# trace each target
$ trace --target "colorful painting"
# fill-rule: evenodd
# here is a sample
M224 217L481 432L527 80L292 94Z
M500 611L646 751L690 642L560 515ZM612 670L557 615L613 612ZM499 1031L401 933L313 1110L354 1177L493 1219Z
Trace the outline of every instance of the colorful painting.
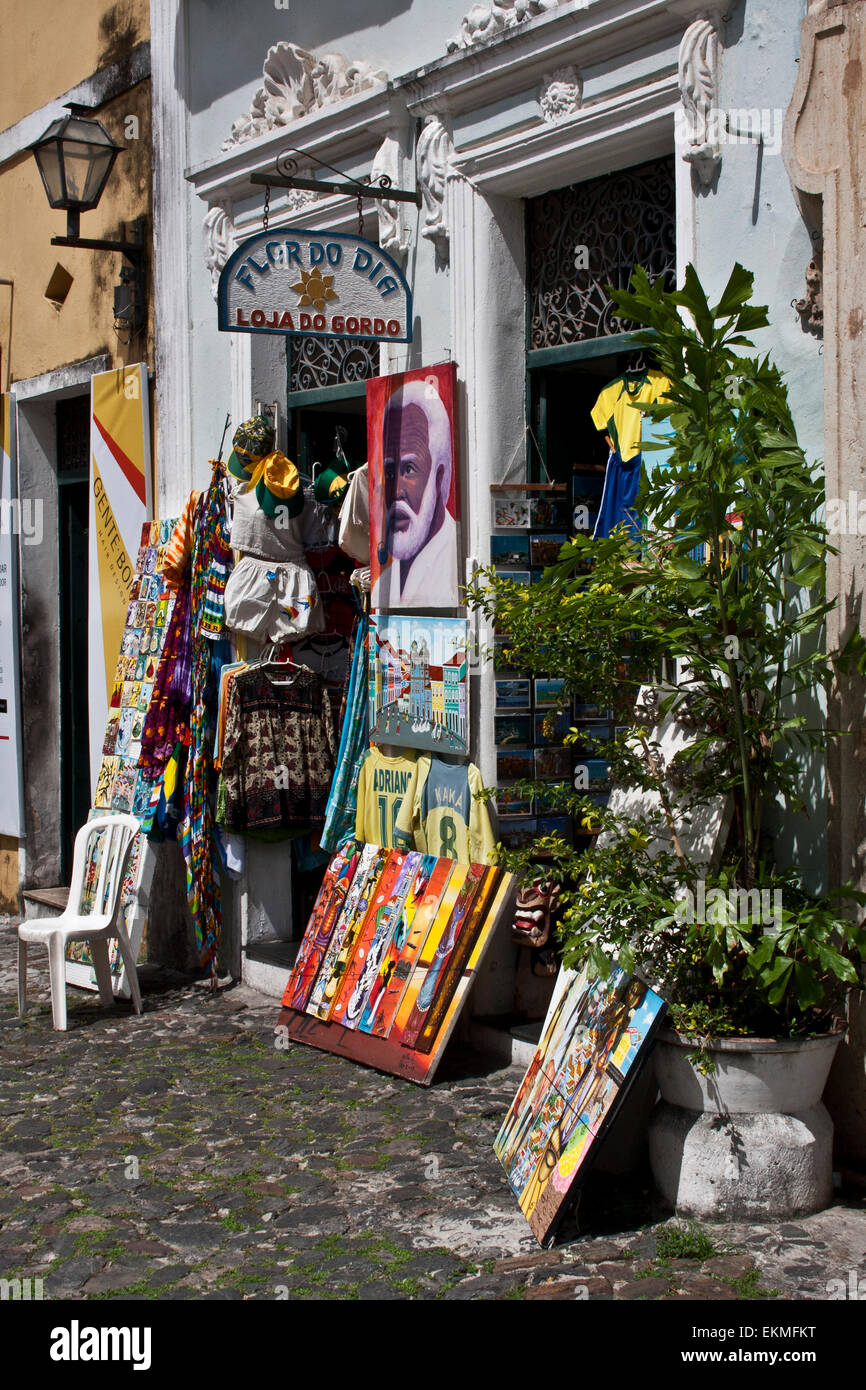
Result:
M294 1039L423 1084L430 1084L482 960L498 926L509 920L517 893L513 876L497 868L464 864L420 854L351 844L331 862L284 995L280 1022ZM355 870L325 948L323 944L335 885L348 879L353 864Z
M530 527L530 502L525 498L514 498L495 496L493 500L492 513L492 525L494 530L520 530Z
M666 1007L663 1000L644 984L615 968L608 980L590 980L587 972L561 971L538 1047L493 1146L505 1170L509 1184L539 1244L549 1242L586 1175L600 1142L610 1127L628 1089L650 1049L650 1045Z
M529 568L529 535L519 533L511 535L491 535L490 540L490 549L491 563L503 569L512 569L525 570Z
M398 617L381 614L371 617L369 631L369 709L370 741L449 754L468 754L468 627L465 620L422 617Z
M367 380L366 388L370 533L371 603L374 610L450 608L458 605L458 539L456 391L456 365L452 362Z
M160 782L151 782L137 766L145 715L165 630L152 625L160 600L169 616L174 600L173 592L163 592L162 569L157 546L161 524L171 534L176 522L171 520L143 523L141 538L109 704L91 817L111 811L133 813L146 833L150 829L159 795ZM154 865L153 848L140 852L137 846L123 888L124 915L131 943L139 956L144 948L147 892ZM97 986L86 941L68 946L66 972L69 983L93 989ZM111 947L110 958L115 991L127 998L130 993L124 967L114 942Z
M495 703L497 711L514 710L528 710L531 704L531 692L530 681L526 679L504 680L499 678L495 683Z

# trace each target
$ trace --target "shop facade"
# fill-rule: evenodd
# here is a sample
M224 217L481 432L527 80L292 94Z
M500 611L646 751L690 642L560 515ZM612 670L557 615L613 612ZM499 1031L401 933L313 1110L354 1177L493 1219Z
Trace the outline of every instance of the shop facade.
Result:
M589 409L598 390L622 368L630 344L611 315L604 284L623 283L638 260L678 281L693 261L710 292L721 290L736 259L755 272L757 301L768 304L773 329L756 337L787 373L800 438L811 457L822 453L823 403L820 340L791 302L803 298L814 232L794 200L782 156L782 125L796 76L801 6L740 4L723 17L695 5L532 3L517 6L395 3L350 17L337 3L288 13L262 4L240 27L230 6L155 0L151 7L154 117L161 134L154 195L159 478L156 515L179 516L190 490L206 484L228 412L234 425L263 409L275 421L277 444L304 472L327 459L338 426L348 454L366 457L365 382L371 377L452 362L457 370L461 583L491 561L492 503L505 485L564 480L599 448ZM362 237L386 250L402 269L413 295L411 342L378 342L217 331L216 291L221 270L240 243L266 229L278 237L294 229ZM280 845L250 844L242 879L223 895L227 958L233 973L276 997L289 973L275 949L303 935L291 858ZM540 1015L550 983L521 976L520 952L505 935L489 952L471 1004L475 1016ZM478 655L470 668L469 752L488 787L500 780L494 664ZM275 171L281 155L301 178L390 178L393 187L419 192L419 203L363 200L344 196L254 182ZM820 775L812 815L798 823L791 848L817 886L826 878L825 816ZM495 642L470 614L471 633L481 654Z
M0 292L0 367L4 417L2 518L4 630L2 728L5 833L0 836L0 907L9 913L20 911L20 892L55 890L70 879L73 837L92 804L89 704L99 679L107 708L101 634L88 632L90 510L96 505L90 461L91 385L94 376L138 395L133 404L141 421L151 415L154 324L141 295L135 324L120 322L114 289L126 263L119 252L52 245L67 232L66 213L50 208L30 146L75 103L92 112L121 150L98 207L82 217L82 237L118 239L137 226L146 260L151 215L150 64L147 5L138 1L119 11L99 1L82 6L60 42L55 7L39 3L23 14L7 4L3 10L6 60L17 80L6 83L0 113ZM10 660L10 630L17 626L17 664ZM106 503L99 523L112 524Z

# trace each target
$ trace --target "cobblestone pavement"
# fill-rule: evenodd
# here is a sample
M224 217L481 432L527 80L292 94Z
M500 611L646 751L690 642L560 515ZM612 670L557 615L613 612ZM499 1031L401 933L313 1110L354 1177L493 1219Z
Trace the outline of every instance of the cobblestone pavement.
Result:
M103 1011L96 995L69 990L69 1032L52 1032L44 954L31 950L29 1015L19 1022L15 997L15 926L0 926L0 1278L42 1278L44 1297L62 1299L618 1299L824 1299L844 1296L853 1270L866 1287L866 1200L855 1193L818 1216L780 1225L686 1227L658 1209L646 1183L591 1177L579 1204L580 1232L572 1221L554 1251L539 1251L510 1193L490 1146L520 1077L517 1069L491 1070L482 1058L452 1044L434 1087L424 1090L301 1046L275 1048L276 1003L239 986L213 995L188 981L152 971L141 1019L125 1004Z

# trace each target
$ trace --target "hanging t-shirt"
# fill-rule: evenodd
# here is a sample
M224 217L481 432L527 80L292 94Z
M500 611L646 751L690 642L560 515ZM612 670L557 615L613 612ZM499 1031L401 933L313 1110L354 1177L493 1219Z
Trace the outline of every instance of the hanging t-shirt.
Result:
M615 527L624 523L635 533L639 533L639 522L634 510L641 480L641 411L637 407L663 398L670 386L669 379L658 371L652 369L637 375L626 373L604 388L592 409L591 416L597 428L607 433L613 445L607 462L603 490L593 536L594 540L608 536Z
M434 755L422 755L418 760L412 784L407 791L395 826L395 842L398 847L410 848L463 863L491 864L495 862L495 843L486 802L477 799L475 794L484 788L481 773L475 764L462 765L447 763Z
M626 463L641 451L641 410L635 407L662 399L670 387L669 379L656 369L650 369L637 375L627 373L615 379L601 391L591 412L591 417L597 429L608 434L622 462Z
M415 773L417 754L409 749L404 756L394 758L384 755L378 747L372 747L366 755L359 774L355 828L355 838L361 842L374 843L387 848L395 848L394 830L401 804Z

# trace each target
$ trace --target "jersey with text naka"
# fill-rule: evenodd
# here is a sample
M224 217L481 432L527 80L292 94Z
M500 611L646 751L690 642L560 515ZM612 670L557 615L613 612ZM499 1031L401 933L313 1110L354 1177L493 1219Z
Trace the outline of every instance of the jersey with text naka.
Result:
M475 764L462 765L450 764L434 755L422 755L418 760L412 783L405 796L395 825L395 843L397 847L408 848L463 863L493 864L495 860L495 841L486 802L476 799L476 794L484 788L481 773Z
M361 842L374 843L387 848L395 848L394 830L403 797L411 783L415 771L417 754L409 749L404 756L393 758L385 756L377 747L372 747L366 755L359 774L355 828L355 838Z

